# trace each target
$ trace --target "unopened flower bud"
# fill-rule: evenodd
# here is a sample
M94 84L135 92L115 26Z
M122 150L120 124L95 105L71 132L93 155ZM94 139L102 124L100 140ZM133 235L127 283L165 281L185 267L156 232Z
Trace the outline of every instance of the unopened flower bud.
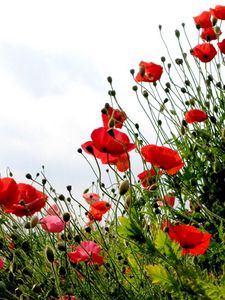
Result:
M66 247L64 243L62 242L58 242L57 245L58 250L61 251L66 251Z
M64 222L68 222L70 219L70 214L67 212L66 211L63 215L63 218Z
M181 126L181 134L184 135L185 133L185 127L183 126Z
M180 36L180 31L179 30L175 30L175 35L178 39Z
M65 197L62 193L61 195L59 195L58 199L62 201L65 201Z
M213 124L216 124L217 121L215 117L214 116L210 116L210 119Z
M145 89L143 92L144 93L142 93L145 98L148 98L148 93Z
M138 89L138 85L137 87L136 85L131 88L135 91L139 90Z
M124 206L126 210L128 210L131 204L132 199L130 195L128 195L125 200Z
M166 61L166 58L163 56L162 55L161 60L163 63Z
M128 180L124 180L124 181L120 183L119 188L119 193L121 196L125 194L127 194L125 193L129 190L130 184Z
M108 78L107 76L107 80L111 85L112 81L112 77L110 75Z
M48 246L47 245L45 252L47 259L50 263L53 263L54 261L54 253L52 249Z
M32 216L30 223L31 228L33 228L39 223L39 219L38 216Z
M31 174L28 173L24 176L28 179L31 180L32 178Z
M131 69L130 72L132 76L135 74L135 70L133 69Z

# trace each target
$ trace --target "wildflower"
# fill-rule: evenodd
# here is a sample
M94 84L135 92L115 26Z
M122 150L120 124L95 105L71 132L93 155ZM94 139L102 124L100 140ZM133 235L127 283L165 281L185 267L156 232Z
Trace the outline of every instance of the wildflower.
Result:
M95 149L96 149L100 152L116 156L123 154L132 150L137 147L136 146L136 145L130 142L129 138L126 134L119 131L115 129L107 130L103 127L101 127L94 130L91 135L92 141L90 145Z
M211 15L209 11L203 11L201 14L195 17L193 17L195 23L197 27L202 28L208 28L212 26L211 17Z
M200 35L203 40L208 41L216 40L219 35L221 35L221 31L220 31L217 33L213 27L208 27L210 28L204 28L201 34L202 35Z
M125 112L121 111L118 109L114 109L109 105L108 105L102 110L102 114L103 126L107 129L111 127L111 126L109 126L111 121L114 123L114 127L113 125L112 127L118 128L122 128L124 122L127 118Z
M188 123L202 122L208 119L208 115L203 111L198 109L192 109L187 112L186 111L185 117L185 121Z
M84 240L86 241L83 241L76 247L74 252L68 252L68 254L69 258L72 263L87 262L89 263L87 264L97 264L102 265L104 260L104 257L99 255L101 248L99 245L92 241Z
M149 169L151 170L146 170L137 175L138 179L139 178L141 185L145 188L149 187L150 186L155 183L157 173L154 168ZM162 172L159 172L160 177L162 174Z
M100 201L100 196L98 194L94 193L85 193L84 192L83 197L86 201L88 204L92 204L96 202Z
M91 203L90 209L88 215L88 219L89 217L90 221L101 221L103 216L106 212L108 212L111 207L111 206L108 202L104 201L99 201L92 204Z
M16 202L17 198L17 185L16 181L13 178L7 177L0 179L0 206L3 206L3 208L9 208Z
M54 203L54 204L50 206L51 207L47 209L47 214L50 215L61 215L61 213L60 209L57 204Z
M48 232L55 233L63 231L65 227L65 223L66 224L59 216L55 215L50 215L43 217L40 221L40 223L43 229Z
M164 206L165 204L171 207L174 207L175 201L175 196L172 194L167 194L169 195L165 195L162 200L157 201L157 204L160 206Z
M147 162L149 162L158 168L162 168L167 174L172 175L177 173L184 165L183 161L179 155L176 151L171 149L164 146L150 145L146 145L141 148L141 153L144 158Z
M21 183L17 184L17 199L11 207L4 210L8 213L12 213L19 217L26 216L30 216L37 212L38 212L45 206L48 196L43 193L37 190L32 186L28 184Z
M203 232L193 226L187 225L180 225L172 226L174 225L169 225L169 237L173 240L179 243L182 248L182 255L190 254L195 256L203 254L207 251L211 238L211 234L207 233L208 232Z
M225 53L225 39L221 40L223 41L217 43L218 46L220 50L224 55Z
M216 5L214 9L210 8L210 12L214 18L222 20L225 20L225 6L220 5Z
M4 268L5 263L3 259L1 257L0 259L0 270Z
M207 63L205 62L209 62L216 56L217 52L215 48L212 44L208 43L203 43L205 44L200 44L196 46L191 50L191 54L196 57L201 61Z
M61 297L60 296L59 300L76 300L78 299L73 296L69 295L66 295Z
M139 65L140 69L138 74L136 75L135 80L138 82L154 82L160 79L163 72L163 70L162 66L156 64L151 62L149 63L142 61L141 61Z

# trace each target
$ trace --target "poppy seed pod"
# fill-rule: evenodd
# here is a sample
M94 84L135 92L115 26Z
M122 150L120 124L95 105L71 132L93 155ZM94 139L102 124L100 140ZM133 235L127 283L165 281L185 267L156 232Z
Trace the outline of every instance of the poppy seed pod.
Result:
M124 180L124 181L120 183L119 188L119 193L121 196L125 194L127 194L125 193L129 190L130 184L128 180Z
M47 245L45 252L47 260L51 263L55 262L54 261L54 253L52 249L53 248L51 248L48 246Z
M67 222L70 220L70 214L67 212L66 211L63 215L63 219L66 223Z

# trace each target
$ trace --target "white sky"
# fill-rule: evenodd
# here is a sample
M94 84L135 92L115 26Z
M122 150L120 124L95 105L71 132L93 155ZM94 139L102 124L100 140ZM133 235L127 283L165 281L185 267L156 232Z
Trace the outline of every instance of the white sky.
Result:
M128 71L132 68L138 69L138 65L141 60L160 64L160 57L166 53L159 36L158 25L162 23L164 34L172 47L176 41L174 30L179 29L182 22L186 23L187 31L193 32L193 41L197 35L192 17L222 2L203 0L199 1L193 0L183 1L179 0L148 0L130 1L116 0L112 1L102 0L71 1L43 0L14 0L0 0L0 97L1 104L0 115L0 135L1 139L0 158L0 173L5 177L7 166L11 169L17 181L26 181L24 175L28 173L35 174L41 170L41 166L45 164L46 174L59 193L64 192L66 185L71 184L78 197L94 178L88 165L76 151L89 137L93 129L101 126L101 109L108 100L108 92L109 86L106 79L110 74L113 78L114 85L122 105L129 114L134 113L134 121L139 123L137 112L136 102L131 88L134 84ZM149 127L149 140L153 131Z

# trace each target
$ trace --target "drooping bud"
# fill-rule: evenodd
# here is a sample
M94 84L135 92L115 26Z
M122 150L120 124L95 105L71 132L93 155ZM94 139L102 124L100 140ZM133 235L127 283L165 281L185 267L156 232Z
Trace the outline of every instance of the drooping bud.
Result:
M125 180L121 182L119 186L119 193L121 196L125 194L127 194L125 193L129 190L130 184L128 180Z
M55 262L54 261L54 253L52 249L53 248L51 248L48 246L47 245L45 252L47 260L51 263Z
M39 223L39 219L38 216L32 216L30 223L31 228L33 228Z

